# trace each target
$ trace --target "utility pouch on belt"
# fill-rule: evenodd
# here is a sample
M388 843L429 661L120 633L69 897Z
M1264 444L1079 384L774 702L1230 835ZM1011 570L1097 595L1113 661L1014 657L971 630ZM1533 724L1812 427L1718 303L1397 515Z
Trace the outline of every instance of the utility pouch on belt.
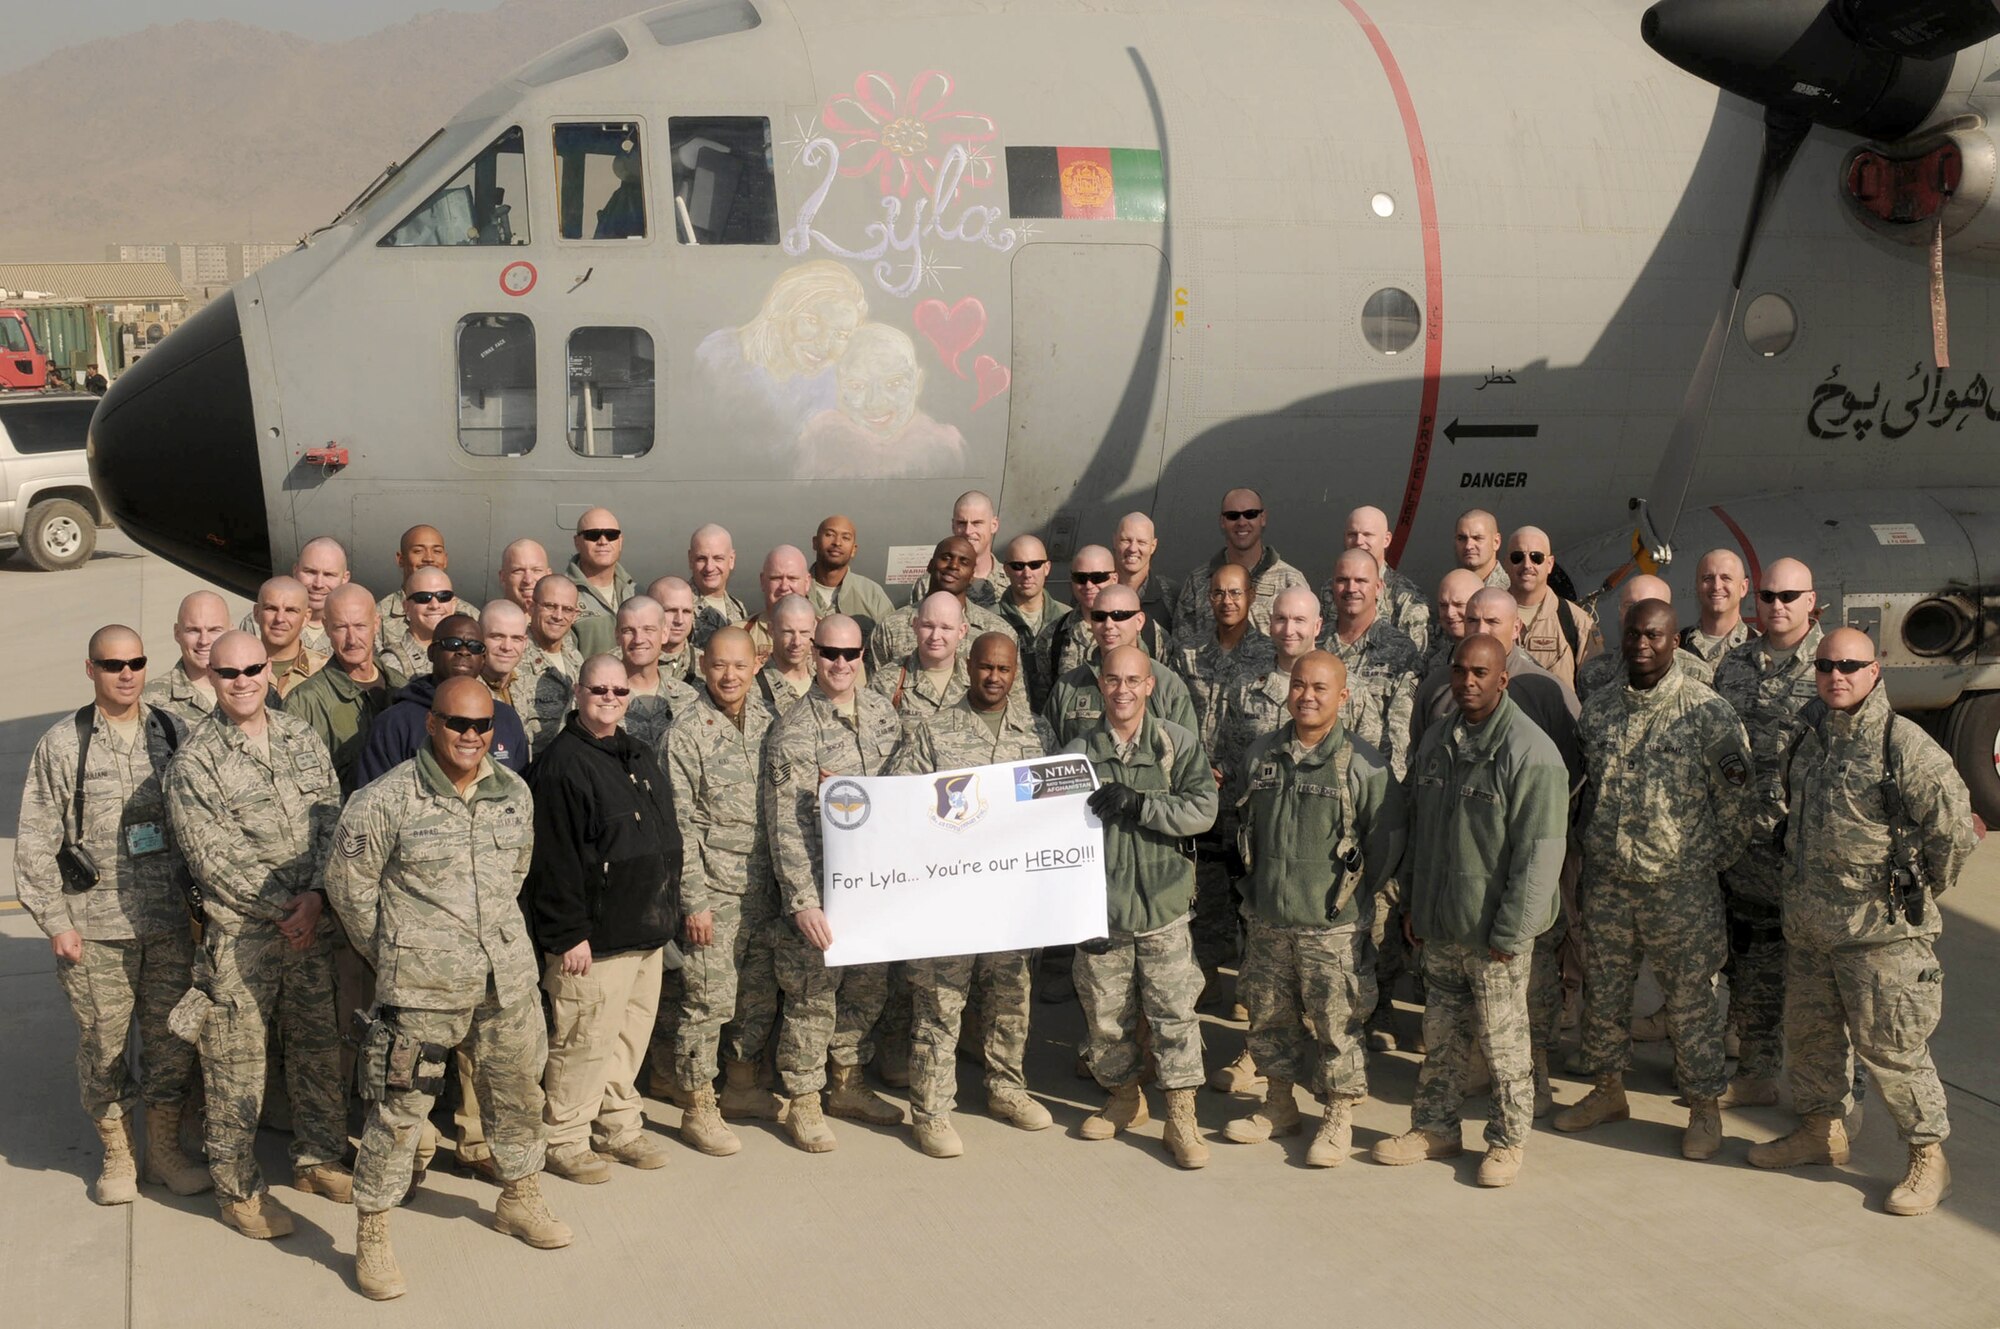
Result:
M387 1047L384 1083L389 1090L410 1091L433 1095L442 1090L450 1049L437 1044L420 1041L399 1031L393 1031Z
M57 850L55 856L64 893L80 894L94 888L100 880L100 873L92 855L83 846L65 841Z
M198 1045L204 1028L216 1009L216 1003L199 987L190 987L169 1013L167 1020L168 1029L174 1036L191 1045Z
M395 1032L389 1021L358 1010L352 1016L358 1032L355 1062L356 1087L359 1098L365 1102L381 1102L386 1096L388 1069L388 1051Z

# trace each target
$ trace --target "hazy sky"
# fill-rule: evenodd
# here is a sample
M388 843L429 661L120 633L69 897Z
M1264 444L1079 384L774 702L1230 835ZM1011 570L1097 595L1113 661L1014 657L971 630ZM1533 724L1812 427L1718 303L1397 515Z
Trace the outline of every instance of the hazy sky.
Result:
M495 9L502 0L53 0L0 0L0 71L21 68L57 49L99 36L114 35L187 19L231 19L262 27L323 39L344 39L363 35L422 13L445 9L463 11Z

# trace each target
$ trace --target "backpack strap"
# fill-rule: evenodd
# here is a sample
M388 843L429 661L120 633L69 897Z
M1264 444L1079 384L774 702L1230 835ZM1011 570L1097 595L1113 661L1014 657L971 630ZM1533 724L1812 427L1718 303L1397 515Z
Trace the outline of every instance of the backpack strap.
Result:
M85 776L87 759L92 740L94 703L79 708L74 714L73 719L79 749L72 801L72 810L76 843L81 844L84 835Z
M1572 663L1579 661L1581 639L1579 627L1569 601L1558 594L1557 619L1558 625L1564 639L1568 646Z

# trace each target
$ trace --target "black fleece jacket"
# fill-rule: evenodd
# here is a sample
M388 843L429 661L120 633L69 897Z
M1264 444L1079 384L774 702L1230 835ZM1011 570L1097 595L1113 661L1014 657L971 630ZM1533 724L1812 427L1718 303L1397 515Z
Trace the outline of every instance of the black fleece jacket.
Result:
M525 775L534 797L534 848L521 902L537 947L546 954L560 954L588 939L594 956L661 948L680 928L679 887L683 850L668 779L653 752L621 729L605 740L592 737L574 714Z

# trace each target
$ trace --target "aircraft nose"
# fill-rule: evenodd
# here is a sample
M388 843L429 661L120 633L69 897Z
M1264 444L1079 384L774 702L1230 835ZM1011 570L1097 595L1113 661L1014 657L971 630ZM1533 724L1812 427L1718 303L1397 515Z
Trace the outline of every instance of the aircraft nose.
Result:
M217 584L250 595L271 573L271 556L252 400L235 298L227 294L207 306L117 379L94 415L90 429L89 460L94 489L113 520L141 546Z

